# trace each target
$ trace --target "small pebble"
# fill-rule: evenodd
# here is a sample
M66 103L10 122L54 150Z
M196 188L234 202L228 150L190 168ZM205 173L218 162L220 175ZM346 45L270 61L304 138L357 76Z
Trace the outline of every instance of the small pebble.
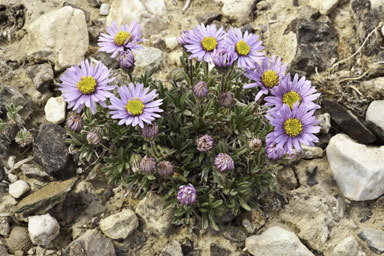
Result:
M100 10L99 14L103 16L107 16L109 13L110 6L108 4L104 3L102 5L101 3Z
M29 184L22 180L17 180L16 182L12 183L9 187L9 193L12 197L17 198L19 198L24 194L29 191L30 187L29 188Z

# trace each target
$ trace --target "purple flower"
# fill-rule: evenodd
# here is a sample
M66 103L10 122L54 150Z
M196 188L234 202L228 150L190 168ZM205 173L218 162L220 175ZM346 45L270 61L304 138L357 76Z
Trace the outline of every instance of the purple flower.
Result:
M267 117L270 121L271 125L275 127L274 131L271 136L270 139L275 142L277 147L283 149L285 153L291 151L293 148L301 150L301 144L312 146L314 145L314 142L318 142L318 138L312 134L320 132L320 126L317 126L318 122L313 115L315 110L307 111L306 105L299 105L297 101L291 110L288 105L285 105L285 103L279 111L272 112L271 111Z
M108 26L106 29L109 34L101 33L98 44L101 48L98 50L110 53L112 53L112 58L116 56L118 52L123 51L127 48L133 50L143 48L137 44L138 42L142 42L145 40L141 38L141 33L139 24L133 20L130 26L126 25L121 25L123 26L118 27L115 21L113 21L111 26Z
M280 85L271 91L272 96L265 97L266 104L265 105L274 107L269 111L277 111L285 104L289 106L292 110L294 104L299 101L299 105L306 105L307 110L318 109L321 107L313 102L320 96L320 93L316 93L315 87L311 86L311 82L307 80L303 76L300 80L298 75L296 73L292 82L291 77L292 76L288 75L283 79L281 81Z
M284 156L286 152L285 151L283 148L279 148L278 149L277 144L274 140L273 132L271 133L269 133L266 137L266 153L268 158L274 160L278 159Z
M151 124L146 124L142 130L142 134L145 138L149 139L153 139L157 136L158 132L158 125L155 123Z
M199 81L193 88L193 92L196 97L201 98L205 97L208 93L208 87L206 82L202 81Z
M212 137L207 134L200 137L196 140L197 148L200 152L206 152L210 150L213 147L214 141Z
M206 26L200 24L190 32L187 38L185 47L191 54L190 58L195 58L196 56L199 62L203 59L207 62L210 62L211 54L217 49L224 47L224 39L225 31L221 27L218 31L215 24Z
M261 66L255 62L255 70L247 69L245 74L243 75L256 82L247 84L242 88L251 88L260 86L261 87L255 98L255 102L264 94L268 94L269 91L273 89L280 84L281 79L285 77L286 65L282 65L281 56L276 59L274 55L271 59L267 58L264 58Z
M132 52L133 51L127 50L125 51L121 51L120 54L119 61L120 63L120 67L127 70L128 72L132 72L134 68L135 58Z
M192 32L188 30L184 30L186 31L181 31L180 33L180 37L177 38L177 40L180 45L184 47L187 43L189 39L189 34Z
M167 161L161 161L158 165L158 171L161 176L166 177L170 176L172 175L174 171L174 167L171 162Z
M82 119L80 115L76 114L74 115L72 115L67 118L66 123L67 127L71 130L75 132L77 132L81 130L82 126Z
M86 139L87 137L88 144L92 144L95 145L99 144L102 138L102 134L103 132L101 128L97 127L95 128L94 128L88 133Z
M187 184L189 185L183 185L179 187L179 192L178 190L177 198L182 205L188 205L193 204L196 200L197 198L196 191L193 185L191 184Z
M155 158L151 158L146 156L145 157L141 159L140 164L140 168L144 174L148 174L152 173L155 169L156 165L156 161Z
M62 82L59 89L61 91L64 98L68 103L68 109L76 110L80 113L84 106L90 107L93 114L97 113L95 103L100 103L103 107L107 107L105 103L106 98L113 96L109 91L114 89L116 87L107 85L115 79L110 77L110 71L99 61L95 68L94 65L87 60L81 62L80 68L78 65L68 68L60 78Z
M258 36L251 33L247 31L243 34L239 28L231 28L228 32L228 36L225 42L228 46L228 50L234 53L236 59L238 59L238 67L251 69L255 67L255 63L256 63L264 59L264 52L260 52L265 48L262 45L262 41L258 40Z
M232 159L228 154L224 153L219 153L216 157L214 161L215 166L219 171L224 172L230 171L234 169L234 163Z
M132 83L129 84L129 90L125 85L117 89L120 95L120 99L114 96L111 97L111 104L113 104L108 107L113 111L110 112L112 119L121 119L118 123L120 125L124 124L134 126L139 125L142 129L144 126L144 122L150 125L154 119L161 117L156 113L164 111L158 107L162 104L162 99L154 100L158 95L155 90L151 90L148 94L149 88L143 88L143 84L139 83L135 85Z
M231 66L236 59L237 57L233 51L228 51L225 49L219 49L211 55L212 61L215 66L220 70L221 69L225 69Z

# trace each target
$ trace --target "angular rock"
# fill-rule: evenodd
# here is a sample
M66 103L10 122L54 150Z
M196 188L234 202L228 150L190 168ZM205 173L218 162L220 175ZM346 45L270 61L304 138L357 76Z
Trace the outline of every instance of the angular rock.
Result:
M107 25L111 25L113 20L119 25L127 24L129 25L133 20L139 23L142 30L143 35L147 37L152 34L156 34L162 30L166 29L168 22L167 11L166 6L164 0L132 0L128 1L122 0L113 0L109 13L107 17Z
M244 242L247 237L246 233L239 227L237 226L232 226L226 225L223 231L223 236L227 239L233 242Z
M210 246L210 256L231 256L232 254L232 252L226 248L220 245L215 243L211 243Z
M144 49L138 50L135 53L136 60L135 63L135 73L139 73L144 72L148 69L158 68L162 65L163 59L163 55L162 51L156 48L150 47L144 47Z
M356 33L359 40L359 45L362 45L368 35L376 26L375 18L371 6L371 0L352 0L351 3L351 10L355 23ZM363 54L367 56L371 56L377 54L379 49L377 46L379 42L376 34L373 34L366 43L362 49Z
M330 119L330 115L328 113L324 113L316 116L316 120L318 120L319 121L320 131L321 134L328 134L329 131L331 127Z
M334 249L333 252L332 256L365 256L365 253L362 252L358 244L358 243L354 237L351 236L346 238L339 243L337 245Z
M384 146L378 147L370 147L357 143L345 134L336 134L330 141L326 151L328 160L335 179L343 195L349 199L359 201L371 200L380 197L384 192L384 163L382 159L384 159Z
M14 207L13 212L22 214L24 216L28 216L32 214L43 214L45 213L57 204L63 201L68 193L76 182L76 178L75 178L64 181L58 182L52 182L33 193L29 195L23 199Z
M103 233L108 237L112 239L124 239L128 237L134 230L138 228L139 224L139 221L136 215L131 209L126 209L122 211L109 216L105 218L100 221L100 228Z
M312 0L308 2L313 8L318 9L320 13L324 15L328 15L335 10L340 1L341 0Z
M215 21L215 20L220 21L222 17L222 15L221 13L209 12L207 13L200 14L196 16L196 19L198 23L199 24L203 23L204 25L208 25Z
M318 158L322 158L324 153L323 149L319 147L313 146L308 146L304 145L302 146L303 152L303 158L308 160L311 159Z
M119 67L119 63L116 59L112 58L111 59L111 54L106 53L104 52L98 51L96 54L95 58L100 61L106 66L111 69L114 69Z
M68 245L63 252L62 256L85 256L96 255L111 256L115 256L116 254L113 244L110 240L104 237L101 233L95 229L93 230L88 230L80 237Z
M170 50L172 51L173 50L178 46L177 37L167 37L165 40L166 47Z
M346 133L353 139L361 143L367 144L372 143L376 140L375 135L371 132L369 130L364 124L360 122L356 116L341 105L339 103L328 100L323 100L323 106L325 110L329 113L333 121Z
M84 12L78 9L74 9L70 5L62 8L49 12L41 16L32 22L28 29L29 43L27 49L27 54L41 61L51 61L54 65L55 70L58 71L81 62L88 48L89 41L86 21Z
M101 3L99 14L103 16L107 16L109 13L110 6L108 4L104 3L102 5Z
M28 76L33 82L35 86L36 90L37 90L42 93L44 93L48 91L50 86L53 84L54 73L51 64L47 63L43 63L45 64L34 65L27 68L26 72Z
M219 3L223 4L222 11L224 15L229 17L231 19L237 20L240 25L242 25L248 23L252 21L252 10L254 6L255 2L255 0L244 0L240 1L236 0L214 0L218 3Z
M146 197L139 202L136 208L136 212L144 221L148 230L150 230L156 233L162 234L166 233L170 229L172 225L171 221L173 214L172 209L168 209L164 210L163 208L164 202L161 197L153 193L147 193Z
M372 102L371 103L368 108L366 114L366 121L369 126L373 129L381 140L384 141L384 114L383 116L384 108L384 100L376 100Z
M319 22L314 20L300 19L294 19L288 26L284 34L288 34L290 32L296 33L296 40L297 48L290 50L295 52L295 56L291 62L290 61L292 69L312 74L317 66L318 71L322 71L331 65L333 59L338 58L338 35L337 30L333 27L331 23L325 22Z
M279 171L277 175L277 177L278 183L289 190L292 190L298 187L298 182L294 172L291 167L287 167L280 170Z
M7 237L8 237L8 236L10 232L11 231L9 221L10 223L10 218L8 217L0 217L0 236Z
M32 216L28 218L28 226L29 236L33 244L37 245L46 246L50 244L50 242L54 240L59 233L60 228L59 224L56 219L50 216L50 214L45 214L47 215L42 215Z
M53 178L43 171L41 166L35 163L31 163L33 164L22 164L20 168L25 176L28 178L38 179L43 180L49 180Z
M58 125L54 124L45 123L40 126L39 133L35 140L33 149L34 157L37 163L41 164L44 168L47 173L51 175L57 175L66 168L68 164L69 158L68 146L65 141L67 136L64 128Z
M367 242L368 246L371 250L377 254L381 254L384 253L384 231L371 228L364 228L358 235L361 239Z
M0 116L5 117L7 112L5 106L9 104L13 104L16 106L22 106L24 107L28 101L27 100L20 92L8 86L4 86L0 91Z
M295 234L280 227L276 226L270 228L262 233L262 234L249 237L246 240L246 248L252 255L257 256L274 256L278 255L283 256L288 256L292 255L299 256L314 256L301 242Z
M175 240L174 240L165 247L160 254L160 256L183 256L183 253L182 248L179 242Z
M66 107L66 103L63 97L59 96L60 97L51 97L47 102L44 108L45 113L45 117L47 121L52 123L55 124L59 124L65 121Z
M316 20L320 15L319 10L310 6L311 5L303 5L300 10L299 17L305 19L314 19Z
M19 180L15 182L11 184L10 183L9 190L9 194L15 198L19 198L27 192L28 192L30 188L27 182L26 182L22 180Z
M84 12L85 18L87 23L90 22L90 13L86 10L82 8L77 5L67 2L64 2L63 5L63 7L69 6L75 9L76 9L80 10Z
M13 227L8 239L6 239L8 247L12 253L13 252L20 250L24 252L27 252L33 245L29 238L27 229L23 227L18 226L14 226L16 227Z

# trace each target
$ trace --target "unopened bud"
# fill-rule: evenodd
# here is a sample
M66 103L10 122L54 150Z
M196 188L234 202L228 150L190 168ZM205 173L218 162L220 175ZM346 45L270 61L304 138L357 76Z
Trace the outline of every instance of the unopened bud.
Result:
M76 114L74 115L72 115L67 118L66 124L69 129L75 132L77 132L81 130L82 126L82 119L80 115Z
M99 143L101 143L100 142L102 138L102 132L103 132L101 128L97 127L95 128L94 128L88 133L87 138L88 143L91 144L95 145Z
M158 132L158 127L156 123L152 123L154 124L149 124L145 125L143 129L142 130L142 134L145 138L149 139L153 139L157 136Z
M172 175L174 171L174 168L171 162L167 161L161 161L157 166L159 174L162 176L167 177Z
M220 96L220 104L225 107L229 107L232 103L233 99L232 94L228 92L224 93L223 92Z

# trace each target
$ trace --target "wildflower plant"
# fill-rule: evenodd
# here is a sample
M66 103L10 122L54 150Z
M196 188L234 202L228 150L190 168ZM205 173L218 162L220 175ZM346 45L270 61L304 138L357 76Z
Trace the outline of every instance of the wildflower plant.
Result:
M132 53L142 40L137 23L130 26L114 24L106 29L109 34L101 34L101 50L111 53L121 65L121 72L128 72L130 79L123 84L113 84L109 70L92 71L89 75L76 66L68 69L62 77L65 98L73 109L81 112L66 123L71 151L78 159L80 165L88 166L102 161L106 176L115 184L132 184L135 196L144 196L149 190L162 195L166 202L164 207L174 208L173 224L199 223L203 228L211 227L218 230L221 224L221 216L230 213L236 215L257 205L257 196L267 190L275 189L276 181L275 175L280 167L275 160L292 153L292 149L301 149L301 144L311 145L318 140L314 134L319 130L313 114L318 107L314 102L319 96L307 80L295 76L292 82L280 57L264 58L262 43L255 34L243 34L236 28L227 33L220 27L199 25L193 30L182 32L178 40L184 51L181 61L184 70L182 80L171 80L168 84L152 79L155 69L138 76L132 74L133 64ZM97 90L86 94L79 87L82 77L93 77L99 87L109 94L99 94ZM267 95L265 104L258 103L263 95ZM83 63L90 72L92 64ZM208 68L209 63L214 64L213 70ZM103 79L99 84L100 75ZM102 104L95 105L92 101Z

